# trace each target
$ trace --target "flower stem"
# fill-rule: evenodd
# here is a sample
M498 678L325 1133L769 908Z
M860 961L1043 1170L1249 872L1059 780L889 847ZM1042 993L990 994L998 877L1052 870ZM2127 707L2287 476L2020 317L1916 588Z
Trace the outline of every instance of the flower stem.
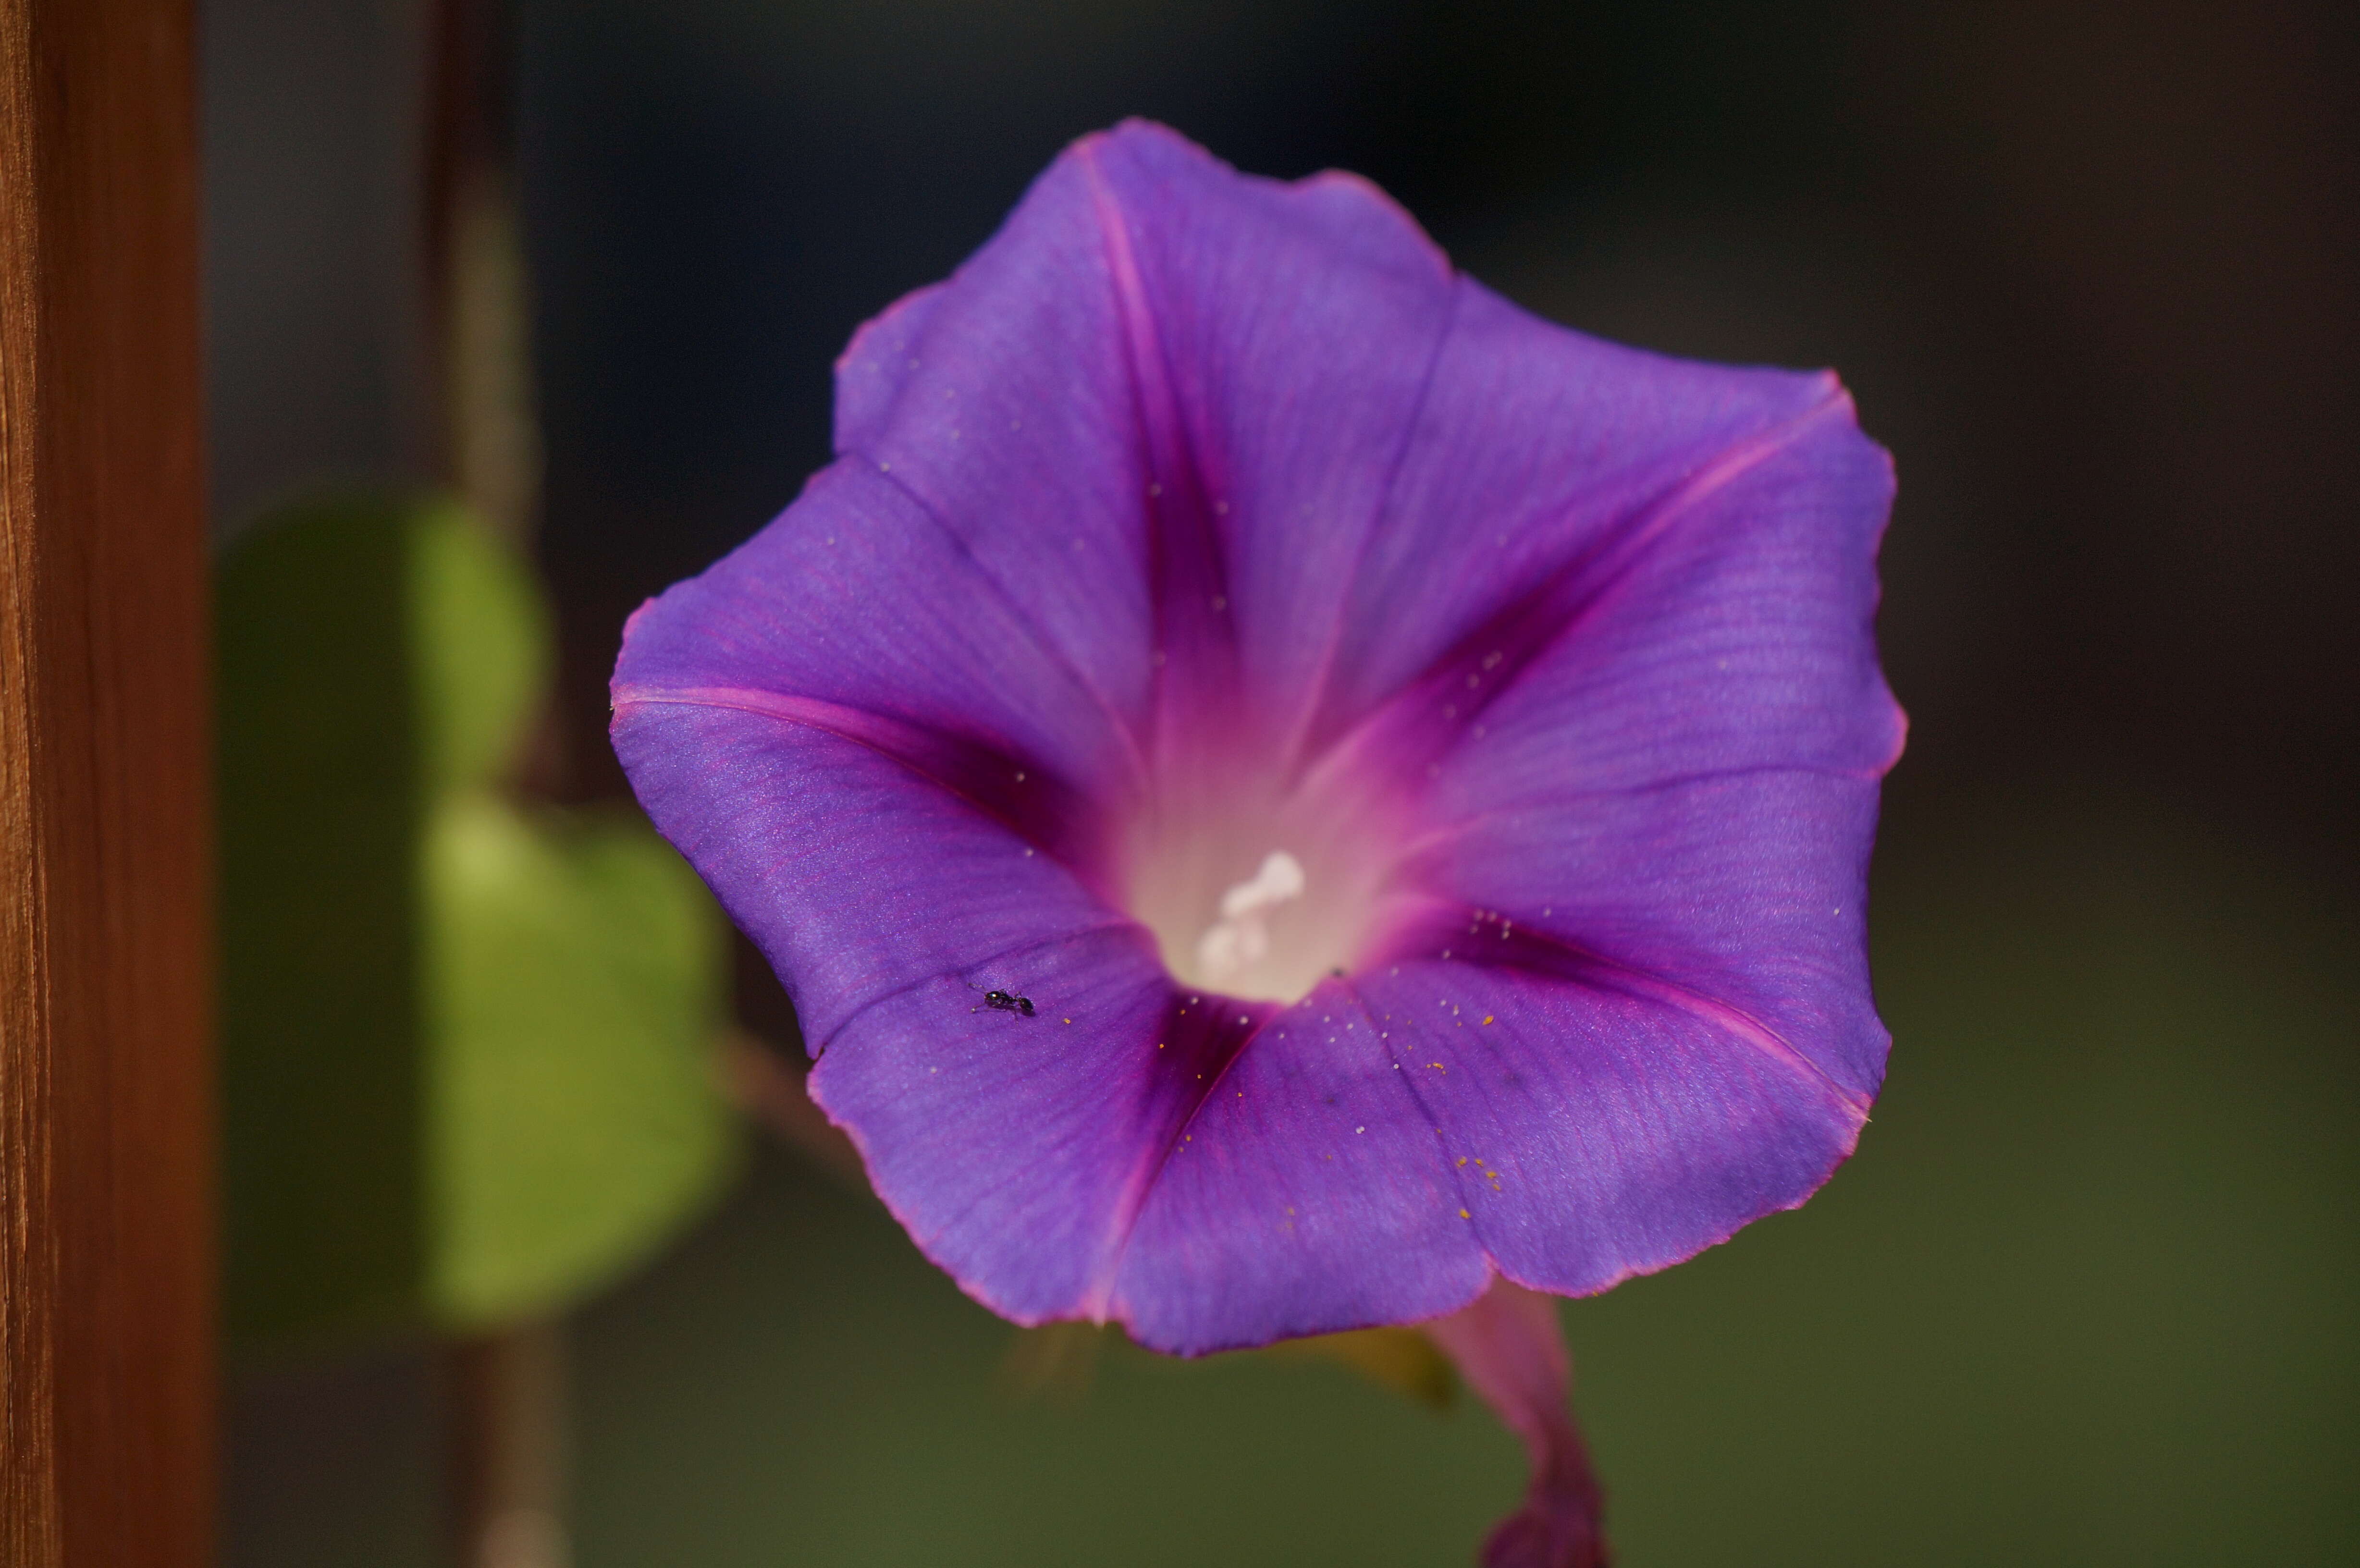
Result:
M1457 1367L1468 1384L1526 1445L1532 1470L1523 1507L1495 1529L1481 1552L1482 1568L1607 1568L1612 1559L1602 1529L1602 1494L1569 1406L1570 1366L1554 1299L1496 1278L1489 1290L1467 1309L1424 1325L1426 1333Z
M552 1319L512 1327L485 1336L455 1342L446 1352L447 1460L453 1558L463 1568L567 1568L572 1554L565 1524L567 1384L562 1324Z

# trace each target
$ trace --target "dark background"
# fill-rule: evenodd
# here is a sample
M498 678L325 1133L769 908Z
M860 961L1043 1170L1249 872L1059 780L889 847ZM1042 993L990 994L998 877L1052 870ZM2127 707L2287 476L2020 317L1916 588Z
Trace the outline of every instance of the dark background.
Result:
M1889 788L1874 906L1879 994L1896 1037L1891 1083L1859 1156L1812 1204L1671 1273L1568 1309L1585 1411L1628 1563L2330 1563L2360 1560L2360 10L2330 4L1514 4L909 0L523 0L515 19L518 164L531 253L547 477L541 549L564 624L573 790L620 789L597 739L621 614L759 527L826 457L829 363L857 321L956 265L1072 136L1133 113L1163 119L1256 173L1355 168L1398 196L1472 274L1555 320L1674 354L1839 368L1900 469L1881 636L1913 737ZM870 1203L775 1153L703 1229L573 1325L581 1564L1459 1563L1517 1487L1518 1455L1479 1411L1436 1418L1331 1367L1261 1357L1177 1367L1114 1347L1046 1399L1011 1393L1002 1365L1014 1334L956 1295ZM205 12L215 501L223 526L316 476L401 476L426 462L416 245L421 14L396 0L218 0ZM232 1563L422 1563L434 1547L433 1384L420 1349L239 1368L233 1418Z

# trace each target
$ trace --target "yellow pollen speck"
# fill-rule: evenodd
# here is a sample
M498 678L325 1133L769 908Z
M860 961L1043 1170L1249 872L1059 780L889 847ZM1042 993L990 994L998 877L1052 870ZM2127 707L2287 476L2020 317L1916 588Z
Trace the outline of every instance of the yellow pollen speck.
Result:
M1469 1162L1467 1157L1460 1157L1456 1163L1460 1167L1464 1167Z
M1483 1025L1491 1025L1494 1020L1493 1015L1486 1015L1481 1021Z
M1463 1207L1459 1212L1462 1219L1471 1218L1470 1212Z

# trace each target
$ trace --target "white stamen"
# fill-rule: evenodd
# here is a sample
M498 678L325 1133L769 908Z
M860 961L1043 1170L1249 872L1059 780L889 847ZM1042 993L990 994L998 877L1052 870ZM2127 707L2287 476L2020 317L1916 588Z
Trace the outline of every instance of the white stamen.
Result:
M1253 877L1228 887L1220 901L1221 919L1199 937L1196 957L1207 977L1217 985L1233 978L1266 957L1270 949L1268 917L1278 908L1303 896L1307 886L1302 864L1284 850L1269 853Z

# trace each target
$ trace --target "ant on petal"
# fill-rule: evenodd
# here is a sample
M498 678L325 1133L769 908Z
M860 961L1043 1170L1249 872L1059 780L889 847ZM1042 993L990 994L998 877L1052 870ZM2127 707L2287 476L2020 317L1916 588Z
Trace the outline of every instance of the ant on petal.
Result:
M985 992L985 999L981 1007L971 1008L971 1012L987 1008L1026 1017L1035 1016L1034 1003L1028 997L1000 989L992 989Z

